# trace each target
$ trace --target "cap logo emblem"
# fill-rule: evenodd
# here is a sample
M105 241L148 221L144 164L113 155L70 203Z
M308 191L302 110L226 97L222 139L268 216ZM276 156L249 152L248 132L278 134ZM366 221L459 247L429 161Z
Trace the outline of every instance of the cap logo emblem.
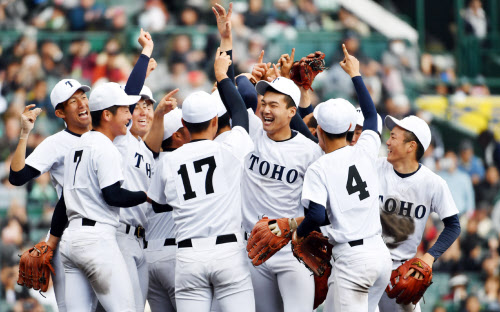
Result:
M65 82L65 84L71 86L69 87L73 87L70 81L69 80Z

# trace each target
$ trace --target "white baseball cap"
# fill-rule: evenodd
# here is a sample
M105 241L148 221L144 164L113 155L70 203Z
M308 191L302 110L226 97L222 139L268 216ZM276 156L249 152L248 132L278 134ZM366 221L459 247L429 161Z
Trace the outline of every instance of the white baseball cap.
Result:
M77 80L73 79L63 79L58 82L52 90L50 96L51 102L55 110L57 105L67 100L78 90L82 90L83 92L87 92L91 90L90 86L85 85L81 85Z
M220 96L218 89L216 89L211 95L214 99L217 105L217 114L219 118L227 112L227 110Z
M300 100L301 95L300 90L296 84L292 80L282 77L278 77L271 82L268 82L263 80L259 81L256 85L256 90L260 95L264 95L269 89L274 90L287 95L291 97L297 108L299 106Z
M177 107L168 113L164 115L164 129L163 140L165 140L169 138L177 131L181 128L183 127L182 120L182 110Z
M360 108L358 108L356 109L357 115L356 125L363 127L364 119L363 113L362 112ZM377 113L377 131L380 136L381 134L383 129L383 125L381 116Z
M431 140L431 132L429 127L427 123L422 119L416 116L412 115L399 120L391 116L386 116L385 121L386 127L392 130L396 125L404 129L414 133L422 145L425 151L429 147Z
M317 105L314 110L313 114L317 121L317 122L325 132L332 134L340 134L346 132L355 126L356 111L353 105L348 101L341 98L331 99Z
M116 105L121 106L128 106L137 103L142 97L138 95L132 96L126 94L119 84L112 82L108 82L100 85L95 88L90 95L89 100L89 107L91 112L96 111L102 110Z
M216 116L217 116L217 105L214 99L211 95L206 92L202 91L197 91L192 93L183 101L182 108L182 117L186 122L193 123L201 123L210 120Z
M139 94L144 100L148 100L152 101L153 104L156 103L156 100L154 100L151 89L145 85L144 85Z

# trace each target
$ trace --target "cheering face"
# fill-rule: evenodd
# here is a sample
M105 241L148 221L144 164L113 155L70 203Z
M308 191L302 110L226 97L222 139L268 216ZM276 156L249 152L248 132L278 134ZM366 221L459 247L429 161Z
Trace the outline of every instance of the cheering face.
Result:
M395 162L403 159L409 155L410 142L405 142L405 133L406 131L398 126L396 126L391 130L390 137L386 143L388 150L387 160L392 164Z
M69 127L73 127L81 129L86 129L90 126L91 122L88 97L86 95L82 90L77 90L63 105L63 109L58 109L56 115L61 118L63 118Z
M110 123L112 130L112 132L115 137L121 135L125 135L127 132L127 125L130 121L132 119L132 115L131 114L128 106L119 106L114 116L110 111L109 114L111 114L110 119Z
M267 91L261 101L260 114L263 124L263 129L269 134L273 134L277 133L284 128L289 126L291 118L295 115L296 110L295 106L291 107L287 107L286 95L277 92Z
M148 133L151 128L154 115L153 103L148 100L141 99L137 104L132 115L132 126L130 130L134 136L144 137Z
M363 128L362 126L356 125L354 132L353 137L350 143L350 146L354 146L359 138L362 132Z

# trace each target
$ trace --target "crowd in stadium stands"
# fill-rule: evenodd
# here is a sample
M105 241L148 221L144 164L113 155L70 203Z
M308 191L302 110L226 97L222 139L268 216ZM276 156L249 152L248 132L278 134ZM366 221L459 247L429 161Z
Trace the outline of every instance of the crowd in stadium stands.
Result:
M0 6L0 30L26 30L25 34L11 45L0 46L0 281L0 303L14 304L13 311L44 311L37 299L41 296L16 285L18 253L46 235L57 196L46 173L24 187L13 187L8 181L11 156L18 142L20 130L19 119L25 105L33 103L45 111L37 120L28 142L28 154L46 137L64 127L64 123L55 116L49 97L52 88L62 77L70 77L91 85L104 81L125 82L138 55L134 50L123 48L128 44L119 33L130 23L153 32L180 25L199 29L215 25L209 2L200 0L172 1L147 0L132 13L118 5L107 7L95 0L56 0L52 1L1 1ZM364 80L381 115L389 114L400 118L414 112L430 123L433 115L422 111L416 112L406 91L406 81L420 82L430 78L439 80L433 93L458 98L470 95L489 95L489 90L482 78L456 78L450 59L423 54L402 40L391 40L379 61L362 54L360 38L370 34L370 28L341 7L334 14L322 12L312 0L274 0L271 10L265 10L262 0L235 3L233 21L234 60L237 73L250 72L262 49L268 54L266 36L272 33L287 33L297 30L328 30L342 32L347 50L361 61ZM433 311L500 311L500 196L499 161L500 145L489 131L482 133L476 142L465 140L458 146L445 146L439 130L431 124L433 139L431 146L426 152L421 162L446 179L459 210L463 231L461 237L434 265L435 276L451 276L441 286L449 290L437 298L439 303ZM156 42L155 56L158 66L146 82L157 96L179 86L179 102L195 89L209 91L213 82L212 59L219 41L215 35L209 35L203 47L190 35L180 33L166 42ZM355 92L348 76L343 73L338 63L343 56L340 46L336 52L327 56L328 70L315 77L313 105L330 97L344 97L356 103ZM52 31L81 31L112 30L116 35L107 41L101 51L93 51L84 31L76 34L68 45L60 45L50 40L37 41L35 32L29 31L29 26ZM464 17L478 38L484 37L486 23L480 1L474 0L469 6ZM441 222L430 217L422 244L422 251L435 241L442 227ZM278 56L289 51L274 51ZM383 141L388 136L384 130Z

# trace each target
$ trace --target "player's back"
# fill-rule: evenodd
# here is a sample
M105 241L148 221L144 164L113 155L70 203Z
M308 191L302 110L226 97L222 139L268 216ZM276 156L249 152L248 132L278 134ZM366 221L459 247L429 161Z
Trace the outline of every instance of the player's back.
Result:
M240 184L244 156L254 148L246 131L240 127L235 127L223 143L207 140L193 141L164 156L158 165L155 174L160 174L166 183L165 194L167 203L173 207L173 216L175 224L177 242L191 238L199 238L239 232L241 225L241 195Z
M245 158L244 174L242 181L243 210L244 217L243 224L245 231L250 232L260 216L264 214L270 218L285 217L295 217L303 213L300 201L304 175L310 164L320 157L322 152L319 146L299 133L295 133L289 140L277 142L270 139L263 129L252 138L256 149Z

